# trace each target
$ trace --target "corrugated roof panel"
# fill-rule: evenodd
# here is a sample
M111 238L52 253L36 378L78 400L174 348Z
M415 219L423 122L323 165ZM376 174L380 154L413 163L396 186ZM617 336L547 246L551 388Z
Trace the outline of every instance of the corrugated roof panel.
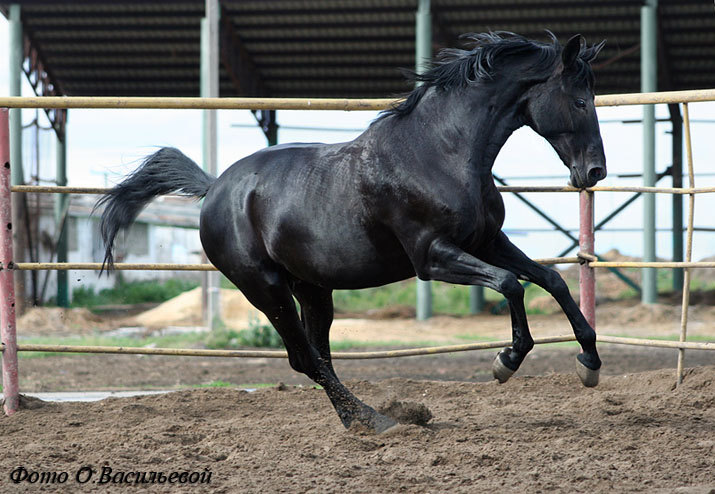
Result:
M396 52L401 51L414 52L414 42L406 40L396 41L387 43L384 39L380 40L355 40L351 41L335 40L313 40L297 42L293 40L280 39L269 41L265 40L258 43L245 43L250 52L257 57L265 53L304 53L308 52L317 54L324 53L348 53L352 52L373 54L381 52Z
M319 25L327 25L340 27L369 26L392 24L406 24L415 25L415 13L409 9L404 11L373 11L359 12L313 13L300 12L288 13L277 13L269 15L231 15L232 20L237 29L241 30L245 28L270 26L278 28L296 26L315 27Z
M61 30L45 29L37 31L34 36L35 41L52 43L66 41L72 41L80 44L84 40L93 40L116 41L126 40L139 41L183 41L196 40L200 39L200 31L193 29L178 29L173 27L170 29L163 29L143 30L131 28L127 29L115 29L89 30L73 29Z
M270 27L252 28L244 28L240 33L242 39L247 42L256 42L263 41L267 42L287 40L298 42L305 40L326 40L330 42L335 40L358 39L376 39L387 40L407 38L412 41L415 35L415 30L413 25L398 26L394 25L386 26L344 27L323 27L318 30L314 27L292 28L274 28Z
M23 16L23 21L26 26L32 29L51 28L70 26L74 28L93 27L115 28L120 27L135 27L160 28L166 26L191 26L198 27L200 24L199 17L191 16L146 16L142 15L102 16L79 17L74 15L52 16L43 16L32 17L26 20Z
M468 20L474 20L484 23L491 23L500 24L512 22L561 22L576 19L611 20L618 21L632 17L639 17L639 9L629 6L623 6L608 8L604 8L593 2L587 7L565 7L561 8L549 7L526 8L522 7L510 8L477 8L466 6L457 9L438 5L437 10L440 19L450 23Z
M414 10L416 6L416 0L256 0L252 1L236 0L223 0L222 3L227 9L245 14L265 12L271 13L290 12L320 11L324 12L329 11L347 12L352 11L378 11L392 9Z
M224 19L230 19L254 74L263 81L272 96L383 96L399 93L409 88L396 69L414 65L415 0L221 0ZM87 0L80 2L19 0L26 31L62 88L70 94L198 95L200 20L204 11L204 0L155 1ZM508 30L543 40L547 38L544 29L550 29L563 39L579 31L591 44L607 38L607 44L598 60L598 92L637 91L640 86L640 54L632 49L640 44L640 0L432 0L434 47L457 44L460 33ZM659 10L665 56L672 71L670 77L677 90L698 85L715 87L715 13L709 0L659 0ZM236 95L225 67L221 72L221 95Z
M95 14L124 14L128 12L133 12L147 14L189 13L203 17L205 2L201 0L178 0L165 2L140 1L130 2L114 1L96 2L64 2L60 1L30 2L17 1L22 5L23 12L34 15L51 14L55 15L60 14L86 15Z

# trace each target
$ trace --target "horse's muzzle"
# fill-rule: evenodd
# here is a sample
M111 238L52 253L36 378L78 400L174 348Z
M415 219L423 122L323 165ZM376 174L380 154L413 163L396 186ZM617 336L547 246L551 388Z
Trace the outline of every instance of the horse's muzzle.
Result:
M585 188L594 186L598 182L606 177L607 173L605 165L592 165L584 172L579 171L577 167L571 167L571 170L569 183L573 186L579 188Z

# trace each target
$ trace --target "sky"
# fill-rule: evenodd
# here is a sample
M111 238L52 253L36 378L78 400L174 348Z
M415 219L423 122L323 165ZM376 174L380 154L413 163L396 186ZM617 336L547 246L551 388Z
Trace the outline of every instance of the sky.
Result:
M163 146L176 146L197 162L201 161L201 112L196 110L81 110L69 110L68 123L68 183L75 186L111 186L136 167L144 156ZM530 129L522 128L515 132L499 154L493 171L513 185L566 185L568 171L548 143ZM641 178L621 178L620 174L639 173L642 169L642 126L619 121L642 118L642 107L598 108L609 175L600 185L641 185ZM377 116L376 112L278 111L278 126L334 128L335 132L279 128L279 142L339 142L354 139ZM571 242L544 221L509 194L505 194L506 219L504 229L515 243L531 257L552 257L568 246ZM250 111L220 110L218 114L218 153L219 173L239 159L264 147L266 142ZM712 137L715 124L697 120L715 120L715 103L690 104L694 160L697 186L715 186L715 141ZM642 199L638 199L622 214L609 223L607 230L596 234L596 253L603 253L615 248L627 255L640 256L642 252L642 233L637 231L643 224ZM576 194L529 193L524 195L568 229L578 229L578 199ZM658 194L656 205L657 240L657 256L669 259L671 254L671 195ZM55 141L50 131L41 132L39 142L41 179L54 178ZM664 170L671 162L670 122L656 125L656 172ZM696 196L695 227L714 227L715 194ZM596 223L627 198L630 193L596 193ZM695 232L693 260L715 255L715 232ZM0 17L0 52L0 67L9 67L7 21ZM26 136L23 150L26 175L30 174L35 153L30 137ZM0 70L0 94L8 95L7 71ZM23 110L23 123L29 123L35 118L36 110ZM666 105L656 105L657 118L668 118ZM23 96L33 96L32 90L23 78ZM668 176L660 182L660 186L672 186ZM43 112L39 111L40 123L47 125ZM527 232L528 228L545 231Z

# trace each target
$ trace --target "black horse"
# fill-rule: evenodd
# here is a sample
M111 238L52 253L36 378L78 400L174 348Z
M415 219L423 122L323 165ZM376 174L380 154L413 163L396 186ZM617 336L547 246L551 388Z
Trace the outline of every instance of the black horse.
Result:
M571 38L563 48L552 35L552 43L534 42L508 32L471 35L472 50L444 49L436 66L415 78L422 82L402 103L385 112L355 141L337 144L286 144L264 149L233 164L218 178L211 177L175 148L164 148L147 158L139 168L97 202L104 208L101 229L106 248L105 262L111 269L116 232L129 226L146 204L158 195L174 192L204 198L200 219L200 237L208 259L243 292L247 299L267 316L284 341L292 368L322 385L346 428L356 421L379 432L395 423L359 400L339 382L330 360L329 331L333 318L332 290L372 287L413 277L469 285L482 285L500 292L508 299L512 321L513 344L499 353L493 365L494 377L503 383L516 371L533 345L527 323L520 279L537 283L555 297L568 318L582 350L576 367L585 386L596 386L601 363L596 350L596 335L579 310L560 275L530 260L503 234L504 204L492 177L492 167L499 150L514 130L527 124L551 144L570 171L570 182L579 189L591 186L606 176L605 158L594 103L594 78L590 64L604 43L587 48L581 35ZM299 316L293 297L301 304Z

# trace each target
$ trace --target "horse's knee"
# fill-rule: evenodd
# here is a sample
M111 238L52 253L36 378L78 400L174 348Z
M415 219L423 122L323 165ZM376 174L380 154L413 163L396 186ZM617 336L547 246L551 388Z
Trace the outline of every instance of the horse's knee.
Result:
M516 301L523 300L524 294L524 289L515 274L510 273L502 278L499 282L499 292L503 295L510 301Z

